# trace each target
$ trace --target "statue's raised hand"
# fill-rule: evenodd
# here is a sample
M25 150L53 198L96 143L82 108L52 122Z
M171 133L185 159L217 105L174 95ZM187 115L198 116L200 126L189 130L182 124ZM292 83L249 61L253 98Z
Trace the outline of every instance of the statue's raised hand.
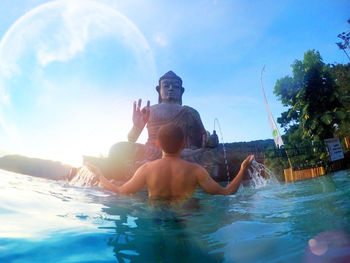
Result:
M137 104L135 100L133 104L133 116L132 116L134 127L138 128L138 129L142 130L147 122L148 122L150 114L150 101L147 101L147 105L141 110L141 105L142 101L143 100L139 99Z

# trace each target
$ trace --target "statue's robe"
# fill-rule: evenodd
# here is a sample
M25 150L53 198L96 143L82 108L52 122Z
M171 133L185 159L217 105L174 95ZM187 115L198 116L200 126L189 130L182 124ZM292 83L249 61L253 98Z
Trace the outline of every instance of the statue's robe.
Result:
M155 145L157 133L160 127L167 124L171 123L181 128L184 134L186 143L185 146L186 151L189 149L193 150L202 148L203 144L203 136L207 133L202 123L199 113L194 109L188 106L183 106L180 112L173 117L164 121L155 121L151 118L147 124L148 136L148 140L145 146L144 160L150 161L155 160L161 158L162 151Z

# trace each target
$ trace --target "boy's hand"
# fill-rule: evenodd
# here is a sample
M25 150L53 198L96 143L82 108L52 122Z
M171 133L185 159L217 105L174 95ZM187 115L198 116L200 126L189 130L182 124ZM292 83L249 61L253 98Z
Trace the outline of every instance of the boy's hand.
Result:
M104 177L102 173L98 167L89 163L85 163L84 165L93 173L98 176L99 182L99 186L107 190L115 191L115 187L114 183L113 183L106 178Z
M84 162L84 167L85 165L88 169L90 171L95 174L99 176L99 175L103 175L102 174L99 168L96 166L90 163L86 162Z
M100 186L104 188L108 188L109 185L110 187L111 182L103 176L101 175L99 176Z
M103 175L98 167L89 163L85 163L84 165L93 173L98 177L100 187L107 188L110 186L111 182L103 176Z
M242 162L241 166L241 170L245 170L249 169L251 165L253 160L254 160L254 155L250 155Z

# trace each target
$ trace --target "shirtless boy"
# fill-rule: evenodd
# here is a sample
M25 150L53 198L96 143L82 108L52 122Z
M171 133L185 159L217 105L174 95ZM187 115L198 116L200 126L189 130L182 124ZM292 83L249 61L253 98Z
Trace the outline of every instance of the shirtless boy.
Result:
M161 159L146 163L139 168L131 179L121 186L118 186L108 180L99 172L100 184L103 188L122 194L132 194L138 192L147 184L149 198L183 199L191 197L198 185L206 192L210 194L227 195L234 194L238 189L242 180L244 173L250 166L254 158L253 154L249 156L242 162L240 171L231 183L227 187L222 187L212 179L204 168L197 164L180 159L180 154L185 144L184 136L182 130L178 127L172 124L168 124L160 128L157 137L157 144L162 150L163 154Z

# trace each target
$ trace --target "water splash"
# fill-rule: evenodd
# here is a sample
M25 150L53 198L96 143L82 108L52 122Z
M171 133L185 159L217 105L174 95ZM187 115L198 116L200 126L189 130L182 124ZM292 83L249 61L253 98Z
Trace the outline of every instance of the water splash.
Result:
M98 177L87 168L88 167L83 166L81 167L80 167L76 174L69 183L71 185L79 187L87 187L97 185L98 181Z
M263 165L255 160L253 160L251 167L248 171L250 178L249 182L249 186L255 189L267 186L268 185L275 185L279 183L275 176L273 172ZM82 165L78 170L76 175L72 179L69 183L70 185L80 187L85 187L96 186L99 181L97 176L93 173L86 167Z
M251 178L250 182L250 186L256 189L259 188L264 187L268 185L275 184L279 184L279 183L276 177L273 172L263 165L255 160L253 160L251 167L252 168L248 170L248 172Z

